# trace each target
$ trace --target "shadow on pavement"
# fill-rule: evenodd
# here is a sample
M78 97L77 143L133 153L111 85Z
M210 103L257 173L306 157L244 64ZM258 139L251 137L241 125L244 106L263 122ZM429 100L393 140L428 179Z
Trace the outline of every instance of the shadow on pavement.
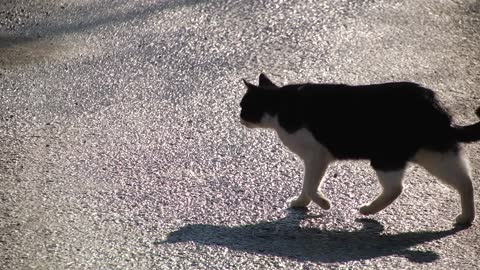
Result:
M105 12L111 7L99 8L92 5L91 10L88 16L71 18L70 22L66 23L63 17L59 17L57 21L45 23L41 21L35 26L22 30L22 33L10 33L8 34L0 32L0 65L20 65L41 60L59 50L68 50L61 44L57 44L54 37L62 36L66 34L83 32L102 26L122 23L136 19L147 17L167 9L174 9L186 6L197 5L204 2L209 2L209 0L184 0L182 1L163 1L145 6L131 7L113 12ZM20 7L12 6L8 6L14 9ZM30 34L26 35L25 32Z
M65 50L61 45L49 40L32 38L24 36L4 35L0 34L0 65L4 67L6 66L27 64L33 62L37 62L43 60L60 51Z
M439 255L432 251L410 250L417 245L443 238L462 230L462 228L455 228L444 231L427 231L392 234L382 234L385 228L378 222L371 219L361 219L357 221L362 223L363 227L357 231L333 231L311 228L299 228L300 221L308 217L305 213L298 210L291 210L285 218L275 221L235 227L217 226L205 224L197 224L189 225L169 234L167 238L163 243L174 243L191 241L203 245L212 245L228 247L229 249L261 254L285 257L300 261L309 261L330 263L363 260L387 256L402 256L413 262L422 263L431 262L438 259Z
M99 26L126 22L135 19L147 17L156 13L163 11L163 10L174 9L187 6L197 5L204 2L208 2L211 0L185 0L181 1L160 1L150 5L135 7L130 7L125 10L119 10L112 14L108 14L105 10L109 10L111 8L107 6L104 10L92 7L91 17L84 21L80 21L76 20L72 23L54 25L45 29L47 34L52 35L62 35L68 33L80 32L95 28Z

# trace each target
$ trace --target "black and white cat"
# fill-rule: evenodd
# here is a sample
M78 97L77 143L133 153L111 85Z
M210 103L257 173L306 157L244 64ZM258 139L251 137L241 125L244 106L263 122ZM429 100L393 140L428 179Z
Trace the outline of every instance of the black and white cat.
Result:
M275 130L283 143L303 160L305 168L303 186L300 195L289 202L290 207L306 207L312 200L323 209L330 209L330 202L318 189L328 165L334 160L353 159L364 159L369 160L377 175L383 190L379 196L369 204L361 207L359 211L365 215L377 213L392 203L402 192L402 180L408 161L419 164L443 182L457 190L460 195L462 212L456 219L456 224L471 224L475 217L474 196L468 159L464 155L459 143L466 143L480 140L480 122L466 127L452 125L452 118L436 99L433 91L411 82L398 82L358 86L339 84L294 84L278 87L262 73L259 79L259 87L244 81L248 89L241 101L241 123L250 128L267 128ZM480 118L480 107L476 113Z

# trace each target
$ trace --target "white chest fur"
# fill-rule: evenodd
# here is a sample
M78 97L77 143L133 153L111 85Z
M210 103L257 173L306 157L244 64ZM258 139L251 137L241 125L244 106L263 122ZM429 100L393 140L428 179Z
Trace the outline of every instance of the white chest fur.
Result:
M266 113L259 124L256 124L256 127L270 128L275 130L282 143L286 146L293 152L305 161L314 158L318 160L319 158L323 161L327 163L333 160L332 156L326 148L316 140L311 132L304 128L302 128L292 133L287 132L283 127L279 124L277 116L270 116Z
M301 158L304 160L314 156L318 157L320 154L324 159L330 160L331 156L326 148L316 140L311 132L304 128L300 129L293 133L289 133L278 125L275 129L282 143Z

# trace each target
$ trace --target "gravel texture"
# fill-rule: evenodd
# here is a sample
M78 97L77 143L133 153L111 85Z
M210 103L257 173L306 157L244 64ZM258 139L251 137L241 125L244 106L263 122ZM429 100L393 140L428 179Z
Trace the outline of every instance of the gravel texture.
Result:
M283 146L272 132L246 129L239 124L239 101L245 90L240 78L255 81L260 72L266 72L277 83L302 82L368 83L404 80L415 81L435 90L460 125L479 121L473 113L480 104L480 5L476 0L334 1L228 0L203 1L105 0L2 0L0 9L0 269L400 269L477 269L480 264L480 229L478 220L471 228L460 230L451 225L459 210L458 195L416 166L408 169L404 193L394 204L382 212L365 220L356 209L375 197L379 188L368 162L338 162L329 168L323 188L333 204L332 210L324 211L312 204L308 211L288 210L285 201L300 191L302 170L301 162ZM472 163L477 207L480 210L480 143L466 146Z

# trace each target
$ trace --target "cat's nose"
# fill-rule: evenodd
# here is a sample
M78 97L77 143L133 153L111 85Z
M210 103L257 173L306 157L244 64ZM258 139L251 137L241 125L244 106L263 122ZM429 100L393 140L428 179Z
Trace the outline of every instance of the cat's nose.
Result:
M246 121L242 119L240 119L240 123L244 126L248 128L250 128L250 123L249 123Z

